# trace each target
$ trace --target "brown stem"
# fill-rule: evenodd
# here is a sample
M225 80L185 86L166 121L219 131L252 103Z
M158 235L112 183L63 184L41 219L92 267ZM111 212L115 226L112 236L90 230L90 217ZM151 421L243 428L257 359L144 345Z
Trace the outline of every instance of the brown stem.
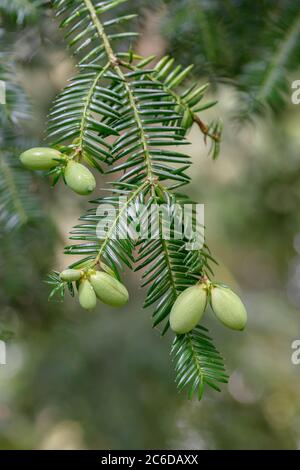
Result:
M206 124L202 121L198 115L194 114L193 113L193 118L194 122L198 125L201 131L204 135L205 137L207 136L214 140L214 141L219 142L220 140L220 134L218 133L210 133L208 128Z

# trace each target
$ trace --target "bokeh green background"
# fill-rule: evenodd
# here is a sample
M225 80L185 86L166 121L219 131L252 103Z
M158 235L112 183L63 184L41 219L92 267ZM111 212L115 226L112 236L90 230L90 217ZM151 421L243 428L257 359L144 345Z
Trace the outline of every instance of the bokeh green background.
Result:
M243 297L249 313L249 325L242 334L226 330L208 313L204 321L209 327L217 345L225 358L231 378L220 394L208 390L202 402L190 401L176 391L173 368L169 355L171 335L163 339L151 327L151 310L142 311L143 293L136 274L125 271L124 279L131 293L131 301L125 309L115 310L102 306L94 313L84 313L70 297L64 304L47 302L48 287L42 282L52 268L62 269L69 261L62 255L68 232L87 205L87 201L70 194L61 183L52 191L46 179L34 177L32 190L39 195L44 216L41 221L2 236L0 250L0 322L2 327L15 333L7 345L7 366L0 366L0 449L297 449L300 445L300 367L291 363L292 342L300 337L300 226L299 213L300 191L300 159L299 106L293 105L288 95L276 115L254 115L252 124L238 122L235 117L240 108L239 95L234 85L245 63L257 54L257 47L251 47L263 25L257 3L267 8L269 2L195 2L174 0L163 5L158 1L156 11L147 13L148 1L129 2L144 15L139 27L145 34L135 47L142 53L162 55L170 49L181 62L196 61L195 76L203 83L209 79L213 82L209 98L219 100L218 106L202 115L206 119L219 115L224 121L224 134L220 158L215 163L209 158L202 138L197 129L192 129L190 151L194 164L190 171L193 181L188 191L197 201L205 204L206 240L219 263L214 278L227 283ZM26 124L27 138L37 143L42 142L46 116L53 98L74 72L74 65L47 4L36 11L33 7L24 20L13 12L0 12L0 25L6 36L1 40L17 64L17 75L32 102L33 116ZM213 31L209 3L219 12L226 11L225 4L236 4L235 30L226 23L232 37L224 33L221 19ZM221 38L225 38L237 48L223 56ZM203 10L208 15L207 30L203 29ZM294 73L286 77L290 82L298 76ZM251 29L248 22L249 14L253 20ZM105 183L98 177L99 189ZM278 2L284 10L287 2ZM217 38L212 45L208 39Z

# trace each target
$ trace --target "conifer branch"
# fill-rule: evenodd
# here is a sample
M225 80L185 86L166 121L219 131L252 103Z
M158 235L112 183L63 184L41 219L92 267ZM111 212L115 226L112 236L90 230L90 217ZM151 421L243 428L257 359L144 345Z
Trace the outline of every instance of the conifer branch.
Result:
M175 67L169 57L163 58L152 70L146 69L152 58L139 58L133 53L118 52L114 46L115 39L134 36L134 33L111 33L111 27L120 23L121 17L104 21L103 14L125 0L112 0L95 4L92 0L76 0L72 2L56 0L55 5L59 15L65 16L61 24L68 29L67 36L76 53L84 55L79 64L80 73L60 95L50 116L49 134L56 139L55 144L60 151L67 154L68 161L81 157L97 168L96 159L108 164L107 173L119 173L117 179L112 184L110 196L93 200L93 207L81 219L81 223L72 229L71 238L77 243L66 247L66 254L77 254L85 257L69 266L78 270L86 281L97 266L120 279L120 270L124 264L142 271L142 286L149 286L144 307L155 305L153 316L153 326L157 327L164 322L162 335L169 330L169 316L176 299L188 288L195 285L204 276L210 276L212 259L206 247L193 252L187 250L185 237L177 238L176 228L172 227L170 239L165 239L162 216L159 212L156 237L136 240L127 229L127 222L133 222L140 208L165 205L171 216L177 218L186 198L173 191L188 183L190 179L186 173L191 163L188 155L172 150L172 146L187 145L186 134L193 121L197 122L202 133L216 144L213 151L216 157L219 149L219 124L207 125L196 114L207 106L199 104L207 87L192 86L178 95L175 90L187 77L192 67ZM217 390L216 382L227 380L221 372L222 362L211 341L199 334L197 328L188 334L178 337L175 344L180 346L176 354L179 387L190 386L190 396L198 389L200 398L205 384ZM116 209L106 233L99 238L97 228L103 217L98 214L96 205L109 204ZM64 296L64 284L57 273L53 273L49 281L53 288L53 292ZM62 109L70 113L60 121L59 116ZM128 236L119 238L114 236L117 231ZM66 282L68 287L73 295L72 282ZM120 196L125 198L121 205L118 200ZM126 20L133 17L127 14Z

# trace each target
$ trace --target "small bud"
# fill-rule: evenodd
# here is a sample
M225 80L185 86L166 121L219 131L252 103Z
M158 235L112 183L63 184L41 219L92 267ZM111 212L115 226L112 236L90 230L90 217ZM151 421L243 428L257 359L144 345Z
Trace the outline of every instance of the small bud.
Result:
M128 302L129 296L128 292L125 286L115 278L104 272L97 272L90 276L90 281L95 291L98 298L104 303L111 306L115 307L119 307L123 306Z
M28 169L33 170L48 170L58 165L60 162L54 159L62 159L63 155L58 151L54 149L50 148L45 148L39 147L41 148L33 148L23 152L20 156L21 163Z
M71 282L76 281L80 279L82 275L82 272L78 270L74 269L69 269L62 271L60 274L60 279L63 281L67 282Z
M200 321L205 311L207 300L207 293L202 285L197 285L187 289L179 295L172 308L170 315L170 325L172 330L178 334L182 334L187 333L193 329Z
M218 286L212 289L211 294L211 300L212 308L216 316L223 324L229 328L236 330L242 330L245 328L247 321L247 313L244 305L241 300L231 289Z
M71 161L67 164L64 175L66 183L72 190L78 194L83 195L88 195L93 192L96 186L96 182L94 177L92 173L83 165L73 161Z
M192 115L190 110L188 109L186 109L183 115L182 121L180 126L186 130L190 129L192 126L194 121L193 120L193 115Z
M91 310L95 308L97 303L97 300L95 292L92 286L88 280L84 280L80 283L79 288L79 302L82 308L89 310Z

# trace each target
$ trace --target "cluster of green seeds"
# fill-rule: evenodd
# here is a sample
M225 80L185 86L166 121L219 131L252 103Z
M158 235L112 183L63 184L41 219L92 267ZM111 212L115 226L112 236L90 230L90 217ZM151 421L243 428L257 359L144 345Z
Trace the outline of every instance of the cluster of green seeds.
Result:
M70 189L80 195L88 195L93 192L96 186L96 182L94 177L90 170L80 163L65 155L59 151L51 148L39 147L41 148L33 148L26 151L21 154L20 159L22 163L27 169L34 170L51 170L59 165L62 167L62 172L65 182Z
M128 302L129 298L128 292L125 286L113 276L105 272L92 269L84 270L72 269L68 269L60 273L60 277L63 282L76 282L78 293L79 302L82 308L88 310L92 310L96 307L98 299L105 304L115 307L122 307Z
M179 334L188 333L199 323L203 316L208 303L210 303L213 311L218 320L227 327L236 330L243 330L247 322L247 313L244 305L240 299L231 289L205 281L198 284L187 289L179 295L172 308L170 315L170 325L173 331Z
M205 281L187 289L179 295L172 308L170 315L170 325L172 330L178 334L188 333L199 323L203 316L208 303L210 303L213 311L218 319L226 326L234 330L244 330L247 320L247 313L245 307L239 297L228 288ZM91 269L83 271L74 269L69 269L62 272L60 276L63 282L76 282L80 305L84 308L90 310L96 308L97 298L104 303L116 307L120 307L126 304L129 298L128 292L124 285L111 275L105 272L101 272ZM94 191L96 184L94 176L85 166L78 162L73 157L67 156L55 149L42 147L30 149L21 154L20 159L23 165L29 170L51 170L59 165L61 167L64 180L68 187L78 194L87 195ZM189 127L191 117L185 114L185 125Z

